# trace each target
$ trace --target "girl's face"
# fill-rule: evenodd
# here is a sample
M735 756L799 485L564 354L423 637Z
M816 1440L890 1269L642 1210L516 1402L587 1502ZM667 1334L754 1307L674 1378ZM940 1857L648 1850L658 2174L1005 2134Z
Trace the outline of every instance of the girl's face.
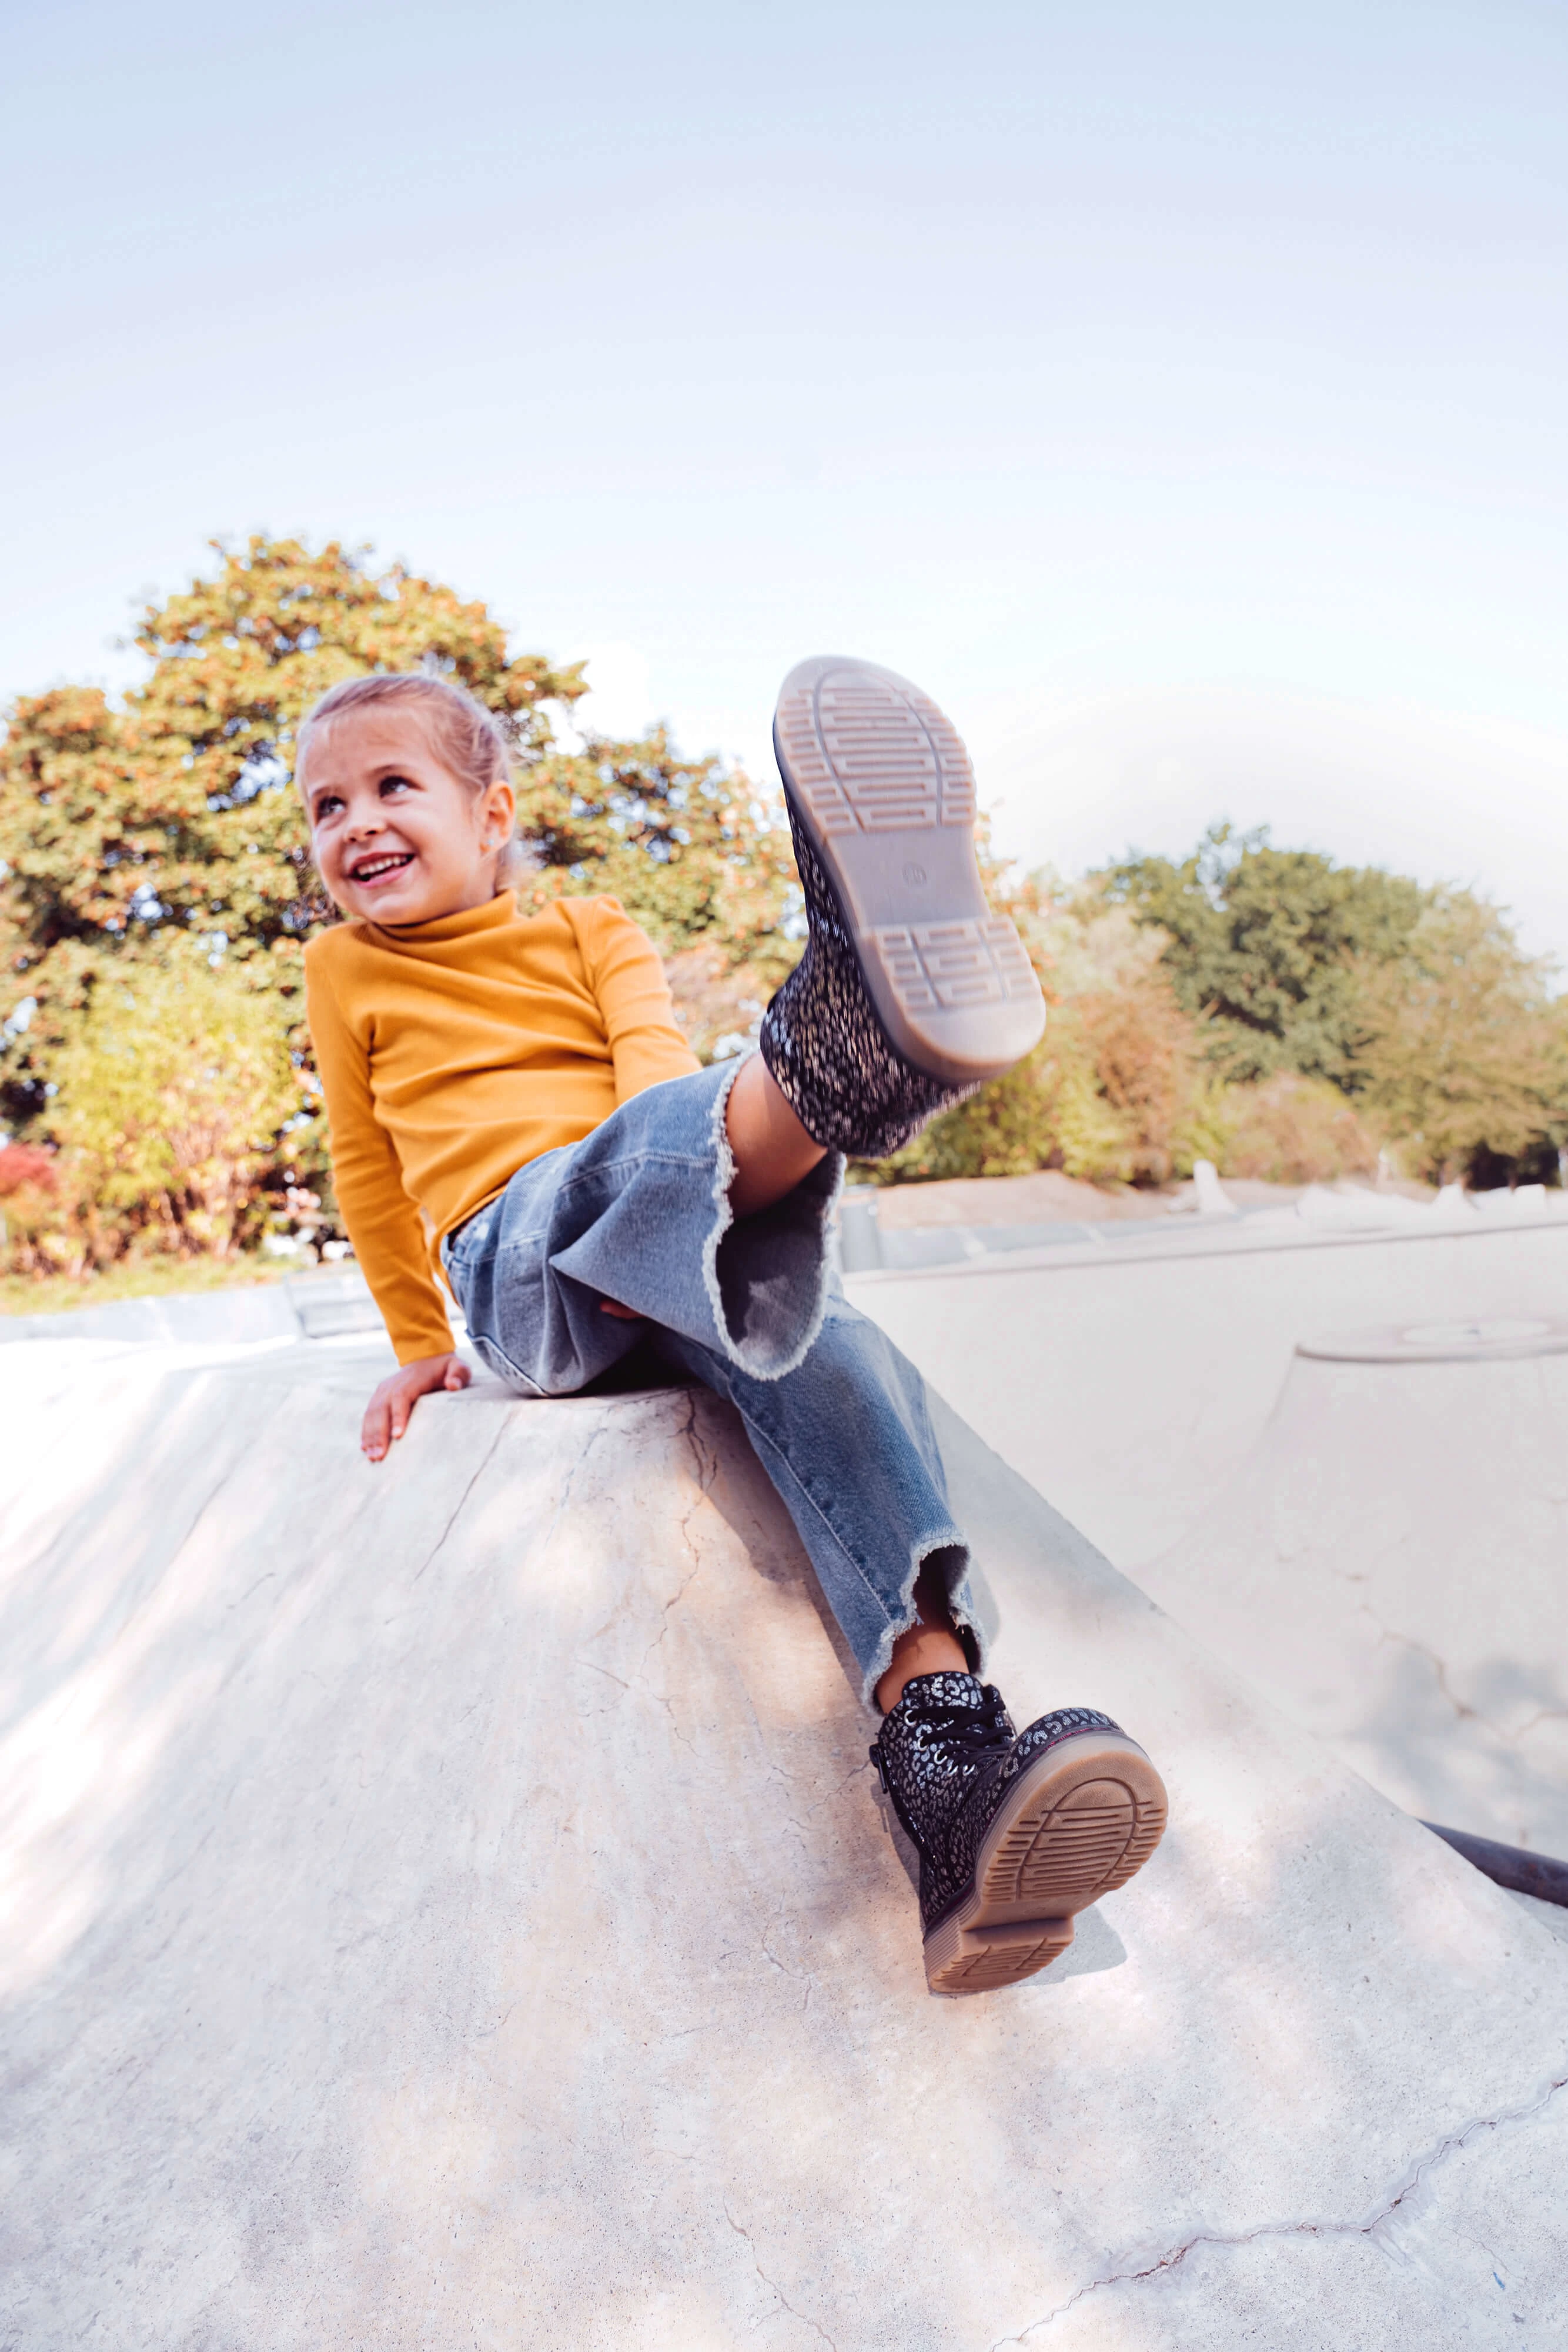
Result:
M512 788L502 781L477 794L443 762L419 714L372 708L332 719L313 738L306 767L304 791L315 859L328 891L343 914L393 927L417 924L486 904L496 893L496 856L510 835L515 810Z

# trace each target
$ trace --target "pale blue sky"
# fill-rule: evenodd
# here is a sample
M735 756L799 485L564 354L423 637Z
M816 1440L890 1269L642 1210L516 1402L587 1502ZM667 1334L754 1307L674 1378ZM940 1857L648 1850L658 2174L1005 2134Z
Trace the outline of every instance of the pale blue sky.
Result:
M181 585L210 535L261 528L366 540L491 602L528 647L595 656L604 724L668 715L685 743L763 761L777 678L805 653L857 650L916 674L969 732L1007 845L1072 872L1126 845L1185 848L1210 815L1274 824L1276 837L1478 883L1517 908L1529 941L1568 958L1568 14L1559 5L1003 5L494 6L278 5L243 16L90 5L4 10L4 508L8 561L0 691L135 671L113 646L138 591Z

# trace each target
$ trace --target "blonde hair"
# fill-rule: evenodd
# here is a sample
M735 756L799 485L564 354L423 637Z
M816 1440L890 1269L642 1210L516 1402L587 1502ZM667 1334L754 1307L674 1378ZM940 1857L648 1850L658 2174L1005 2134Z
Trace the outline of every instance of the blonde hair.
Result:
M366 675L340 682L318 700L296 730L295 781L303 797L305 765L317 731L349 712L387 706L414 707L426 720L438 754L445 765L477 798L497 782L515 782L510 746L497 717L465 688L428 671ZM497 854L497 891L513 887L538 865L530 848L515 830Z

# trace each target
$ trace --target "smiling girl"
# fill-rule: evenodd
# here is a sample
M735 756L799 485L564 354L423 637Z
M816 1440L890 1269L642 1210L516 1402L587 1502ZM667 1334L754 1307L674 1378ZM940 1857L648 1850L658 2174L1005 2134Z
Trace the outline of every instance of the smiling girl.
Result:
M831 1283L826 1236L847 1153L880 1158L1034 1045L1044 1021L1040 992L1015 931L986 906L973 854L974 780L961 740L930 699L887 670L831 657L801 665L784 683L774 730L810 922L806 954L766 1011L758 1053L704 1071L678 1033L657 952L612 898L559 899L525 916L509 887L518 853L507 744L491 715L459 688L427 675L367 677L333 688L300 730L298 768L319 874L346 920L315 938L306 953L309 1020L330 1119L337 1199L400 1362L370 1399L361 1443L380 1462L424 1394L465 1387L441 1286L457 1298L480 1358L517 1392L538 1399L580 1391L638 1345L730 1401L792 1518L883 1722L872 1756L920 1858L927 1980L939 1991L979 1990L1026 1978L1071 1943L1075 1914L1134 1874L1163 1833L1165 1790L1145 1754L1103 1714L1061 1709L1018 1733L996 1689L984 1684L965 1538L953 1520L920 1375Z

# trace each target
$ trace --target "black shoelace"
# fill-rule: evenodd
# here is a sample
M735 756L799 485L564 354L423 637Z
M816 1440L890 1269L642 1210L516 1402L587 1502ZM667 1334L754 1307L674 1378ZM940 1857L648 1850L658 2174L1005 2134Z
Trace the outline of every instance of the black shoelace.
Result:
M988 1752L1006 1752L1014 1739L1005 1722L1006 1710L998 1692L988 1688L982 1707L934 1706L922 1710L918 1719L925 1737L922 1744L926 1750L940 1746L975 1759ZM884 1794L893 1797L880 1740L870 1747L869 1755L877 1767Z

